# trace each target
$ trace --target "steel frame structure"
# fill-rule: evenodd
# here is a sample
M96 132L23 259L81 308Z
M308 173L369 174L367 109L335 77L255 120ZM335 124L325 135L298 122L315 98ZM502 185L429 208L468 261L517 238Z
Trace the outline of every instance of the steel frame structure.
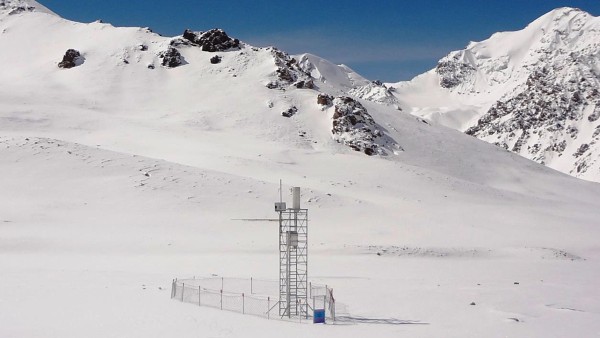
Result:
M308 293L308 216L308 209L288 209L279 211L279 263L280 267L279 278L279 316L284 317L309 316Z

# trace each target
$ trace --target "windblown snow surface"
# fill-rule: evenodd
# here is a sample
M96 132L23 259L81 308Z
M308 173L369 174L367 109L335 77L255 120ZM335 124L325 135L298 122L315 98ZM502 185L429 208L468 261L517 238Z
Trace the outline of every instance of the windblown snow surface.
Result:
M536 337L593 337L600 333L600 227L600 186L562 174L459 132L434 125L382 104L360 101L385 134L400 146L384 155L367 156L336 142L331 134L333 109L316 104L319 91L338 96L332 83L363 81L346 67L303 68L313 74L318 89L266 88L277 76L273 49L248 47L210 54L192 46L177 47L186 63L176 68L162 67L156 55L167 48L172 40L138 28L117 28L99 22L87 24L71 22L45 11L28 11L8 15L9 8L0 12L0 277L0 337L282 337ZM171 278L211 275L276 279L278 275L277 229L275 222L251 222L239 220L274 218L273 202L277 200L279 179L284 181L284 192L291 186L303 187L302 204L310 210L310 280L332 286L337 300L346 308L335 325L316 325L261 319L170 300ZM70 70L56 67L67 49L79 50L84 62ZM304 56L304 66L327 63L313 56ZM298 109L290 118L280 115L293 105ZM209 61L216 53L223 58L218 64Z

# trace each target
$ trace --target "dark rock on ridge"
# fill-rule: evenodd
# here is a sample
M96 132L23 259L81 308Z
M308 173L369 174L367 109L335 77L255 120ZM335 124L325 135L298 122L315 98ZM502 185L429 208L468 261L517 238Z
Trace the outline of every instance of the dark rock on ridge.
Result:
M184 39L202 48L203 51L212 52L220 52L235 48L239 50L240 44L240 40L229 37L222 29L214 29L204 32L194 32L188 29L186 29L183 34Z

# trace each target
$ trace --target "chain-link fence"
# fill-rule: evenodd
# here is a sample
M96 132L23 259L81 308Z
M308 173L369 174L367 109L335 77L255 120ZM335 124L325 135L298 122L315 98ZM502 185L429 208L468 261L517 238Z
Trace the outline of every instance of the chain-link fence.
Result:
M207 278L175 279L172 283L171 298L184 302L225 310L262 317L269 319L281 319L278 312L278 303L279 285L277 281L264 280L252 278L248 279L215 277ZM312 318L312 309L324 309L327 319L334 321L336 312L336 303L333 297L333 290L325 285L309 283L308 292L308 304L309 310L305 317L308 319Z

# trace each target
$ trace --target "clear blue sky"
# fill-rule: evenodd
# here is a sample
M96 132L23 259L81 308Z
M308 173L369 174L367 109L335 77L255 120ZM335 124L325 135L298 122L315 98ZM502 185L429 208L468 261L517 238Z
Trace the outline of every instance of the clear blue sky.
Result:
M434 67L437 60L452 50L462 49L471 41L485 40L494 32L521 29L536 18L557 7L578 7L596 16L600 15L600 0L594 0L486 0L482 1L462 0L435 1L419 0L382 0L370 1L360 0L330 1L326 0L276 1L251 0L237 1L210 1L182 0L170 1L138 0L38 0L43 4L67 19L88 23L99 18L116 26L136 26L149 27L156 32L166 36L180 35L185 28L200 31L221 27L230 35L256 46L274 45L291 54L307 52L321 56L333 62L346 64L367 78L393 82L410 78Z

